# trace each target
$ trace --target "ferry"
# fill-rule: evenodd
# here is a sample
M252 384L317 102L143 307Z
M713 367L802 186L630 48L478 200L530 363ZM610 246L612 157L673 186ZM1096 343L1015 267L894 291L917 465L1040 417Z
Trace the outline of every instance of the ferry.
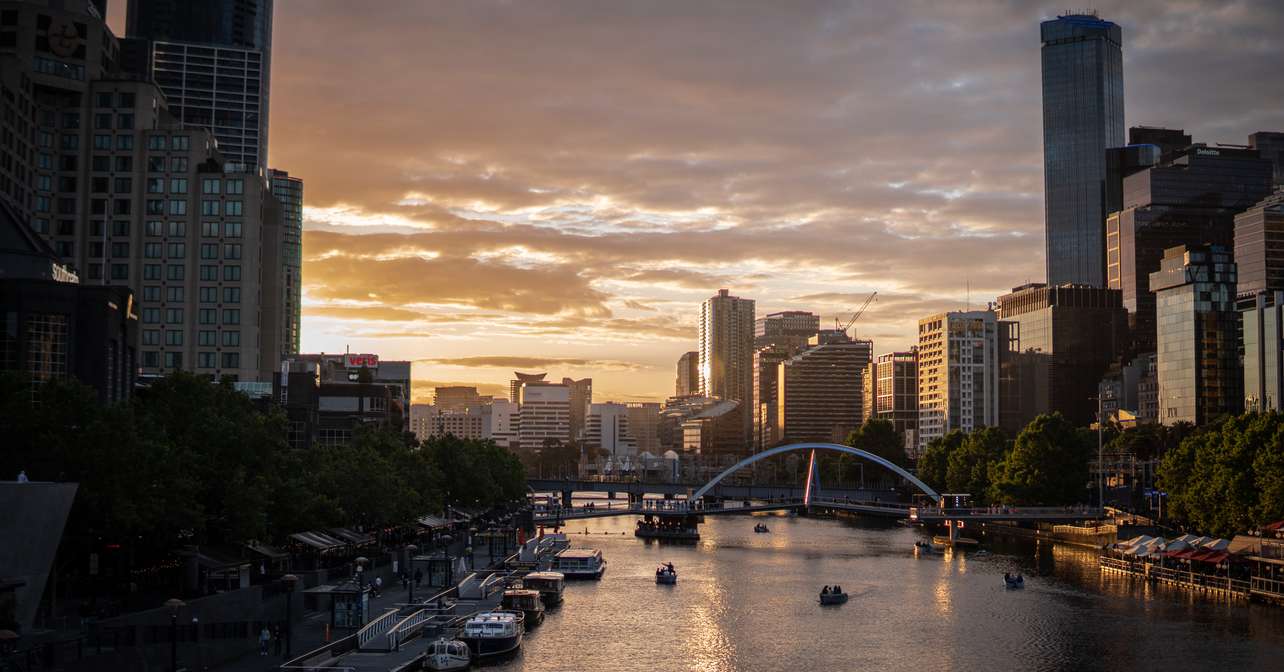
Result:
M440 672L450 672L469 669L471 665L471 655L469 647L465 642L455 639L439 638L428 644L424 664L425 669Z
M545 571L533 572L523 577L522 584L525 588L539 591L540 597L546 607L556 606L563 601L564 582L565 576L559 572Z
M523 628L516 615L510 612L483 612L467 620L459 637L469 648L473 659L490 659L516 651L520 647L523 636Z
M600 550L592 549L566 549L557 554L554 561L554 570L561 573L568 579L600 579L606 568L606 563Z
M522 612L525 617L525 625L527 629L537 626L543 622L544 616L544 606L541 601L539 591L532 589L511 589L505 591L502 598L502 609Z

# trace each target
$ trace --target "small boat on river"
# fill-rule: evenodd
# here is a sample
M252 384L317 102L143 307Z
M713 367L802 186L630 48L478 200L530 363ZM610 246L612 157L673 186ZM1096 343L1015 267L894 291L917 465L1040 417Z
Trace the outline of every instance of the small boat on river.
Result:
M523 626L519 619L520 612L493 611L481 613L467 620L461 633L459 639L467 644L474 659L483 660L499 657L515 651L520 647L524 632Z
M766 525L762 523L757 523L754 527L754 533L769 533L770 531Z
M923 554L932 554L937 552L935 548L929 543L922 541L916 541L914 545L916 551Z
M545 612L543 603L538 590L530 589L509 589L504 592L501 604L504 610L521 612L524 616L524 622L527 629L540 625L543 621Z
M1013 576L1005 572L1004 577L1004 586L1009 589L1020 589L1024 588L1024 578L1019 574Z
M606 568L606 562L600 550L592 549L567 549L558 553L554 562L554 569L568 579L600 579Z
M657 584L670 585L676 585L677 577L676 571L672 563L668 562L663 564L656 569L655 580Z
M825 586L819 594L819 601L821 605L836 605L845 603L848 599L848 595L843 591L840 586Z
M449 672L469 669L471 662L471 655L469 647L465 642L455 639L438 638L428 644L424 664L424 669L440 672Z

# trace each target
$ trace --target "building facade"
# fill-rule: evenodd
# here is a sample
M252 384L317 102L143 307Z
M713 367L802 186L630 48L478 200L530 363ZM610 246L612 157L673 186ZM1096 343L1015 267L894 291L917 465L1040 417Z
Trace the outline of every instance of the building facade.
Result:
M1150 287L1157 295L1157 360L1159 421L1167 426L1185 421L1201 425L1221 414L1241 412L1243 400L1243 373L1238 356L1240 316L1235 307L1236 269L1229 249L1221 246L1179 246L1167 250L1159 271L1150 275Z
M876 357L867 370L866 379L872 383L874 404L872 410L865 414L867 419L877 418L890 421L898 433L904 437L907 455L915 459L917 455L918 399L918 358L917 347L907 351L886 353Z
M959 311L937 314L920 320L918 330L918 447L920 454L929 442L956 429L966 432L999 424L999 324L993 311Z
M1072 283L1103 287L1105 275L1103 225L1106 213L1104 209L1105 149L1124 145L1124 97L1122 55L1122 32L1119 26L1090 14L1069 14L1041 23L1042 86L1047 280L1052 285Z
M518 428L519 446L523 451L535 451L543 448L546 441L555 441L565 445L572 439L570 427L571 391L567 385L538 381L523 382L519 390L519 400L521 417Z
M434 388L434 406L443 410L459 411L482 404L482 399L478 392L476 387L466 386L440 386Z
M584 448L599 451L599 456L607 463L612 465L614 471L629 467L639 454L638 444L630 431L629 408L623 404L609 402L592 404L587 419L583 442Z
M745 412L753 402L752 380L753 340L755 316L755 304L753 300L731 296L728 290L722 288L717 295L703 302L699 333L700 345L700 395L738 402L741 408L738 412L742 419L742 442L747 444L751 433L752 414Z
M820 331L819 315L806 311L783 311L769 314L755 320L754 327L755 347L759 348L771 345L790 347L796 349L806 345L810 338Z
M660 447L658 432L659 415L661 410L661 404L652 402L632 402L626 403L630 434L636 443L639 453L649 453L653 455L659 455L663 452Z
M1284 326L1281 322L1281 312L1284 302L1284 191L1277 192L1235 217L1235 258L1237 269L1237 304L1241 314L1242 332L1244 392L1244 407L1249 410L1281 410L1281 392L1284 388L1284 358L1280 355L1284 347Z
M514 372L514 378L510 380L510 390L509 400L515 403L520 403L520 392L522 385L526 383L543 382L548 373L532 373Z
M852 340L844 334L839 338L836 334L822 343L815 336L811 346L778 365L778 386L775 423L782 442L819 441L842 443L852 431L861 425L863 417L863 375L871 360L872 341Z
M586 426L587 418L592 401L592 378L585 378L580 380L564 377L561 382L569 389L570 413L569 417L570 427L570 436L572 440L578 440L582 437Z
M302 246L303 216L303 183L301 179L289 175L287 171L269 170L268 177L272 193L280 205L281 213L280 244L278 280L280 294L281 352L300 352L301 328Z
M678 361L676 375L675 395L680 397L699 394L699 378L700 374L699 363L699 352L691 351L683 354Z

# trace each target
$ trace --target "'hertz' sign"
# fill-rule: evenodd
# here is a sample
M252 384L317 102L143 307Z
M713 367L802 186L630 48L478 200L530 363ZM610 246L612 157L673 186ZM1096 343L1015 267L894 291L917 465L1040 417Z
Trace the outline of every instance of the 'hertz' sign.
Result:
M375 354L345 354L345 366L349 369L359 369L363 367L372 368L377 368L379 363L379 357Z

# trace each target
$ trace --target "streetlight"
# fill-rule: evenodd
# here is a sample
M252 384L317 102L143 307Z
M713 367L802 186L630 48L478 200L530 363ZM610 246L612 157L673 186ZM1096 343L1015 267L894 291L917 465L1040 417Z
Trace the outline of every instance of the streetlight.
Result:
M177 598L171 598L163 604L169 611L171 618L171 672L177 672L177 618L179 610L187 605L185 602Z
M296 575L290 574L286 574L280 579L284 582L286 589L286 631L285 658L289 659L291 655L292 629L292 595L299 579Z
M363 626L366 621L366 599L364 587L364 569L369 560L363 556L358 556L354 561L356 565L356 574L358 585L358 604L360 611L360 622Z
M414 556L418 549L416 545L412 544L408 544L405 549L407 553L406 573L408 590L409 592L407 601L413 605L414 600L414 596L413 592L414 588L413 566Z

